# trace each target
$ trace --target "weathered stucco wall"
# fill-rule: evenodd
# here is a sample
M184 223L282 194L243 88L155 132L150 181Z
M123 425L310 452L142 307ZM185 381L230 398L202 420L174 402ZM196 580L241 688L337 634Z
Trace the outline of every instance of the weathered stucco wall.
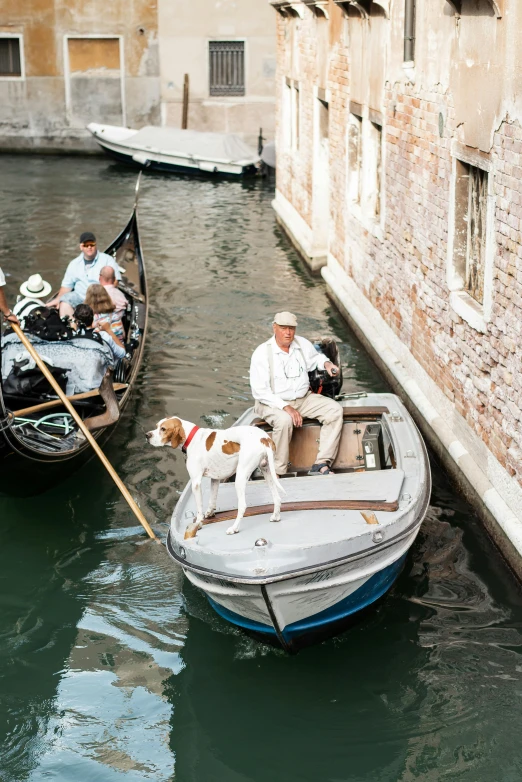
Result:
M22 34L22 78L0 78L0 148L95 149L84 128L87 123L93 121L136 126L159 122L160 110L157 11L156 3L145 0L136 0L131 3L115 0L110 3L94 0L86 3L81 0L3 0L0 22L0 36Z
M522 7L514 0L504 0L497 18L494 0L461 0L459 14L449 0L417 0L415 63L404 64L404 2L360 0L361 16L351 7L329 1L327 11L330 34L326 96L329 108L329 204L328 231L322 247L314 242L314 126L311 120L323 79L316 56L320 1L315 8L301 2L300 14L278 15L277 193L274 203L278 217L311 266L325 264L323 271L333 297L363 334L371 329L374 336L367 342L395 379L440 455L468 487L503 550L522 574L522 378L518 348L522 334L522 52L517 46L522 30ZM472 240L474 230L479 238L483 294L471 293L459 270L459 245ZM284 84L288 76L299 84L301 107L299 146L293 145L287 129L292 113L285 101ZM483 187L479 227L470 228L472 172L477 172ZM299 65L288 72L289 42L299 51Z
M273 139L275 123L275 19L269 6L258 0L227 0L217 3L210 3L206 0L193 0L188 13L186 0L158 0L163 120L165 124L181 127L184 74L188 74L190 79L190 98L188 126L193 129L237 133L256 146L260 126L265 137ZM209 96L209 41L245 41L245 96Z

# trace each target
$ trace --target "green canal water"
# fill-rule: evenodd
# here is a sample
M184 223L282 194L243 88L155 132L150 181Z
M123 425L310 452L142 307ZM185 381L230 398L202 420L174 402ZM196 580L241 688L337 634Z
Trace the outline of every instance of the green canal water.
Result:
M291 657L252 641L220 621L160 547L146 541L102 468L92 461L80 472L38 498L0 499L0 782L143 782L397 782L462 780L468 782L519 782L522 775L520 736L522 709L522 593L466 503L452 489L445 474L433 464L434 485L431 508L402 575L382 605L344 635ZM252 349L268 336L272 314L284 308L297 312L303 335L334 333L340 340L347 390L384 390L387 386L326 297L324 284L309 277L275 223L268 184L200 181L146 175L142 185L140 223L151 294L150 331L145 360L131 404L108 447L108 455L157 530L163 533L186 476L182 456L146 446L143 433L163 415L180 414L186 419L219 427L231 424L249 403L248 366ZM77 254L77 237L83 229L95 230L102 245L108 245L129 217L136 174L102 159L0 157L0 264L8 274L9 294L31 273L40 272L56 287L66 262Z

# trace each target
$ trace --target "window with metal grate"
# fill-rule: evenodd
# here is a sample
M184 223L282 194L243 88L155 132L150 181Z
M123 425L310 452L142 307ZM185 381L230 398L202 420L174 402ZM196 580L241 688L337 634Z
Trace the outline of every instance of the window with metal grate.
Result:
M17 37L0 37L0 77L21 77L20 39Z
M210 87L209 91L211 96L244 96L245 94L244 41L210 41L209 46L209 77Z

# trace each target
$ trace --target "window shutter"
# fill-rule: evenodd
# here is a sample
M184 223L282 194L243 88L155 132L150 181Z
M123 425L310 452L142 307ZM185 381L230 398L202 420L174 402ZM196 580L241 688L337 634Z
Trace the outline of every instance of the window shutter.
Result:
M244 42L232 41L210 41L209 46L209 68L210 96L245 96Z

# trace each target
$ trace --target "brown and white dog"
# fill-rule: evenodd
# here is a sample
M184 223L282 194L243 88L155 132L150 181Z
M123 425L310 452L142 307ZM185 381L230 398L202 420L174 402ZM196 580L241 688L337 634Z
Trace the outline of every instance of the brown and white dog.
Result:
M259 429L251 426L239 426L224 430L204 429L177 417L163 418L153 430L145 433L149 444L156 447L167 446L183 449L187 456L186 464L190 477L197 508L197 514L194 535L200 527L204 518L209 518L215 515L218 490L220 482L236 473L235 483L238 502L238 510L237 517L233 525L227 529L227 535L237 533L246 509L246 484L255 469L260 469L270 489L274 503L274 511L270 519L274 522L280 521L281 500L277 488L285 493L275 473L274 456L275 445L272 439ZM210 477L211 481L210 499L207 511L203 512L201 484L203 477Z

